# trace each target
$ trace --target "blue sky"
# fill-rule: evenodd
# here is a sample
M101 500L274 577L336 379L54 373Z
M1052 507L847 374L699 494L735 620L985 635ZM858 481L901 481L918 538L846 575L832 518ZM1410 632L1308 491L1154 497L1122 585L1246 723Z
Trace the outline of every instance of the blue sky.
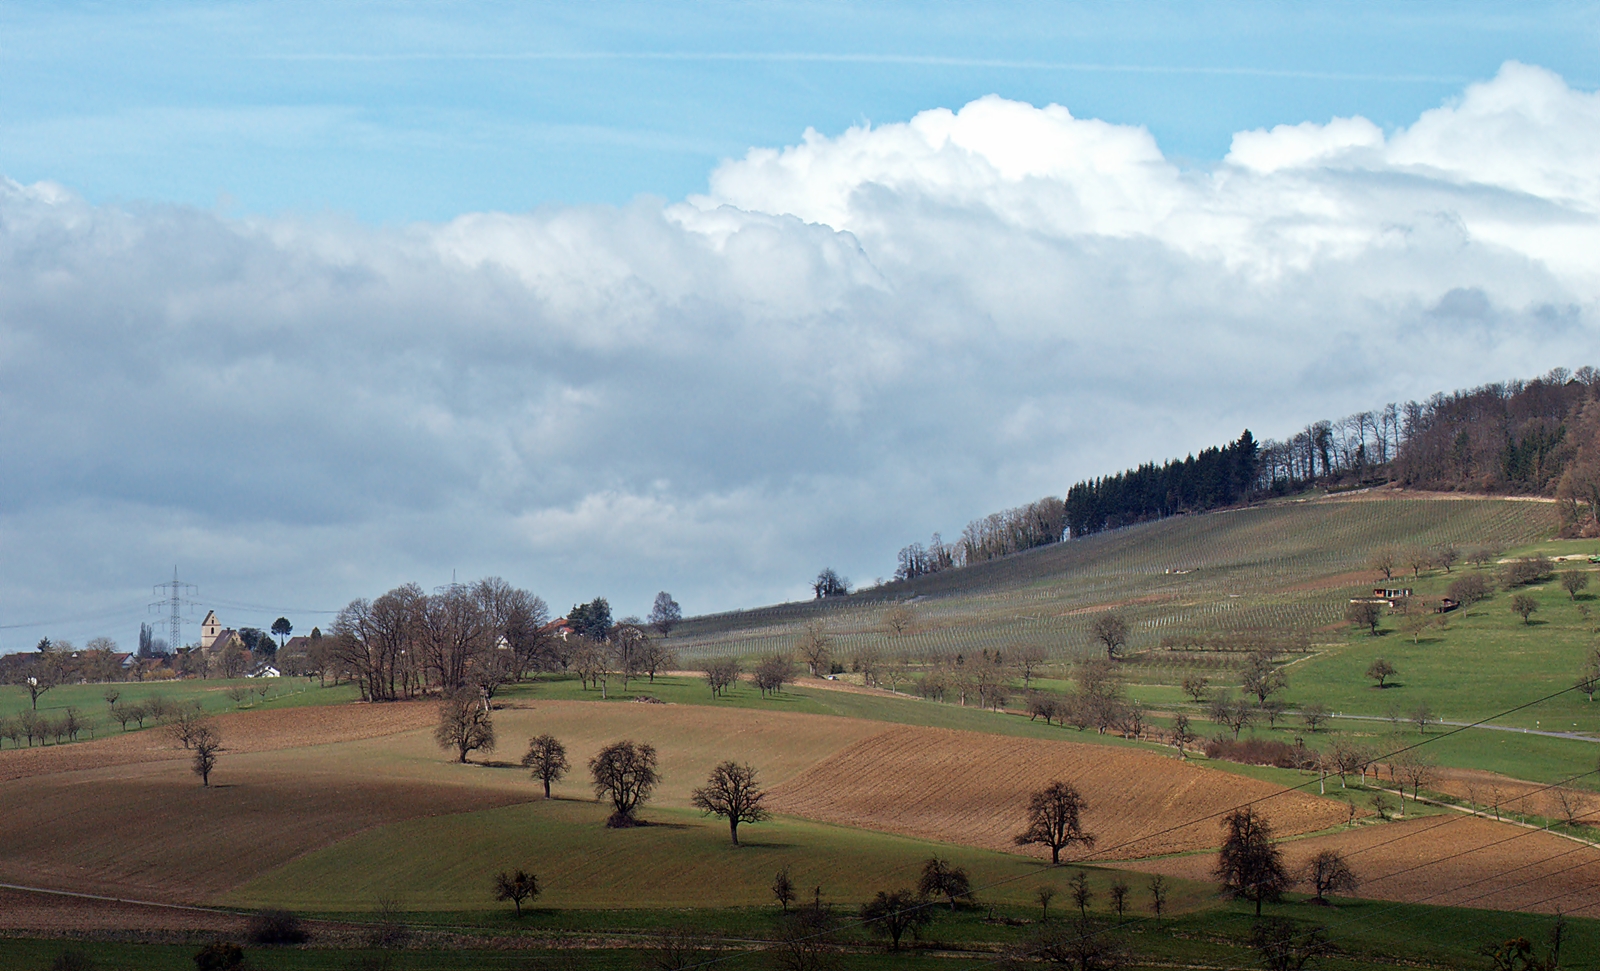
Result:
M1148 127L1168 156L1202 165L1222 158L1235 131L1358 113L1387 128L1402 125L1513 59L1548 67L1579 87L1595 87L1600 21L1595 4L1346 3L638 4L349 4L8 4L0 7L0 172L25 183L48 178L94 201L169 201L255 213L330 211L376 222L446 219L471 210L519 211L545 204L622 203L643 192L673 200L701 191L714 164L754 147L791 144L808 126L830 136L862 122L900 122L929 107L955 108L985 94L1070 108L1077 116Z
M801 597L824 565L864 582L892 573L897 549L1098 475L1235 439L1246 426L1263 440L1387 402L1600 361L1600 6L1589 4L10 4L0 5L0 543L0 652L43 637L134 639L153 586L177 568L227 624L264 626L286 612L302 631L350 601L402 585L501 575L556 608L606 595L620 614L646 613L657 590L671 591L691 615Z

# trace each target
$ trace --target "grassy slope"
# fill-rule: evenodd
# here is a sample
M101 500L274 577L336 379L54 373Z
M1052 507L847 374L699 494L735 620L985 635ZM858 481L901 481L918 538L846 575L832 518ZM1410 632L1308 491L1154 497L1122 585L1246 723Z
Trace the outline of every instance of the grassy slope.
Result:
M1088 625L1095 610L1121 604L1136 627L1133 649L1151 646L1165 633L1250 627L1310 631L1339 621L1350 591L1366 584L1365 565L1378 548L1445 542L1506 548L1552 536L1558 523L1551 504L1494 500L1390 499L1282 503L1207 515L1179 517L1047 547L968 568L871 589L841 600L789 604L687 620L672 637L685 657L790 650L803 623L823 618L844 655L860 645L919 654L1007 648L1016 643L1037 643L1062 657L1089 651ZM916 599L917 629L891 641L880 627L886 602Z
M373 904L380 895L393 895L409 910L503 909L489 895L490 874L522 865L538 872L546 889L539 906L561 908L766 907L774 874L786 865L805 892L819 885L826 900L860 901L880 889L914 887L923 862L935 854L968 868L985 901L1024 905L1042 882L1065 886L1066 873L1045 874L1045 867L1032 859L784 818L741 827L742 847L731 846L725 822L686 810L650 807L641 815L656 825L626 830L605 829L606 808L593 802L560 799L494 810L412 821L379 829L304 857L230 893L222 902L244 906L277 905L321 911ZM1193 907L1206 891L1192 885L1182 903ZM1103 891L1111 876L1095 870L1096 885ZM447 851L418 854L417 847L436 847Z

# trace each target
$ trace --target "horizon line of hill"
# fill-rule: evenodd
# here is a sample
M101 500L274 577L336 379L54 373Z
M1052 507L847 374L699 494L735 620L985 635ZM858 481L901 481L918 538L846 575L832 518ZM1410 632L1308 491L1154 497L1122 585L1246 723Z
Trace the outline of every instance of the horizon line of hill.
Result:
M1180 514L1209 511L1318 488L1337 490L1392 484L1418 489L1554 497L1562 503L1564 536L1600 535L1600 370L1585 365L1573 372L1560 367L1532 380L1515 379L1352 414L1338 420L1317 420L1283 441L1258 442L1247 428L1236 441L1158 464L1152 461L1109 476L1079 481L1061 497L1051 496L971 521L953 544L934 533L929 544L911 543L898 552L894 580L903 581L1105 531ZM822 571L813 585L817 599L849 593L849 582L830 568Z

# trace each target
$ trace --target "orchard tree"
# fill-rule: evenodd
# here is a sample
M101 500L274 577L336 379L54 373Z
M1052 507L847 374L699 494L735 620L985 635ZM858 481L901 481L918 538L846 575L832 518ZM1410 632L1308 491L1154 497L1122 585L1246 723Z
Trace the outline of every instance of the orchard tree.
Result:
M1281 852L1273 843L1269 823L1249 806L1229 814L1224 821L1225 837L1214 872L1221 883L1224 895L1254 902L1257 918L1261 915L1262 901L1279 899L1290 883L1289 875L1284 865Z
M918 893L931 898L943 897L948 900L951 910L955 911L957 899L972 901L972 892L970 879L965 869L934 856L925 862L918 884Z
M859 919L871 932L890 938L892 950L898 950L903 936L909 929L915 937L919 928L927 924L932 916L923 900L906 888L888 892L879 891L874 899L863 905L859 912Z
M1519 593L1513 597L1510 607L1513 612L1521 616L1525 625L1531 624L1531 615L1538 610L1538 601L1529 594Z
M604 747L589 763L596 798L610 799L613 811L606 824L609 828L621 828L639 825L635 814L639 806L649 798L658 782L656 749L649 744L624 740Z
M566 751L561 742L551 735L544 734L529 739L529 748L521 760L522 766L531 770L532 777L542 782L546 799L551 798L551 785L565 776L570 767Z
M831 661L831 639L826 633L820 620L808 621L795 645L797 652L812 676L822 676L828 674Z
M705 786L695 789L691 794L691 802L706 815L715 815L728 819L732 844L739 846L737 831L740 823L757 823L768 819L769 813L761 804L766 794L756 783L756 770L750 765L725 761L714 768Z
M512 901L516 909L516 914L520 919L522 903L540 894L541 889L536 875L520 869L510 873L503 871L498 874L495 881L494 896L497 901Z
M1125 650L1130 634L1129 625L1119 612L1109 611L1098 616L1091 625L1090 632L1094 640L1104 647L1108 660L1114 660Z
M459 691L442 702L439 708L439 722L435 731L435 740L441 748L456 748L459 763L466 763L468 754L474 750L492 751L496 745L495 731L487 708L476 692L468 689Z
M1366 677L1376 681L1376 687L1381 689L1389 686L1385 682L1398 673L1395 667L1385 659L1377 658L1369 666L1366 671Z
M1308 861L1302 871L1301 880L1314 889L1313 901L1322 904L1328 903L1328 896L1336 892L1352 893L1359 887L1357 879L1342 853L1328 848L1319 852Z
M1587 572L1581 571L1569 571L1561 574L1561 585L1568 592L1571 599L1575 601L1578 594L1588 586L1589 576Z
M1017 846L1037 844L1049 846L1052 853L1052 864L1060 864L1060 850L1075 844L1091 847L1096 838L1082 829L1081 814L1087 810L1087 804L1074 786L1057 780L1031 795L1026 811L1026 829L1013 838Z
M1370 636L1377 636L1382 615L1381 606L1378 602L1366 600L1351 601L1347 606L1345 616L1347 621L1357 628L1366 628Z

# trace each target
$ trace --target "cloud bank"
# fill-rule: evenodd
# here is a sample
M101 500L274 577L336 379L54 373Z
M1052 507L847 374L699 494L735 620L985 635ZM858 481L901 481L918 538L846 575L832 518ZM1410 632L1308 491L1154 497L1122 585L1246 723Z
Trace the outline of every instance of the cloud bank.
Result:
M146 590L175 565L209 597L279 609L334 608L402 581L501 574L563 606L598 594L641 614L662 588L695 613L796 597L824 564L863 580L890 572L897 547L1097 474L1221 441L1248 425L1261 437L1283 435L1312 419L1488 380L1595 362L1600 259L1600 99L1539 68L1509 62L1495 78L1390 133L1357 116L1239 133L1219 164L1187 169L1167 158L1147 131L993 97L779 149L756 149L712 172L707 193L681 201L465 215L446 223L382 229L330 219L239 220L183 207L89 205L56 185L0 183L0 545L0 624L130 607L114 618L0 632L0 650L18 649L42 634L133 636ZM229 622L271 621L241 609Z

